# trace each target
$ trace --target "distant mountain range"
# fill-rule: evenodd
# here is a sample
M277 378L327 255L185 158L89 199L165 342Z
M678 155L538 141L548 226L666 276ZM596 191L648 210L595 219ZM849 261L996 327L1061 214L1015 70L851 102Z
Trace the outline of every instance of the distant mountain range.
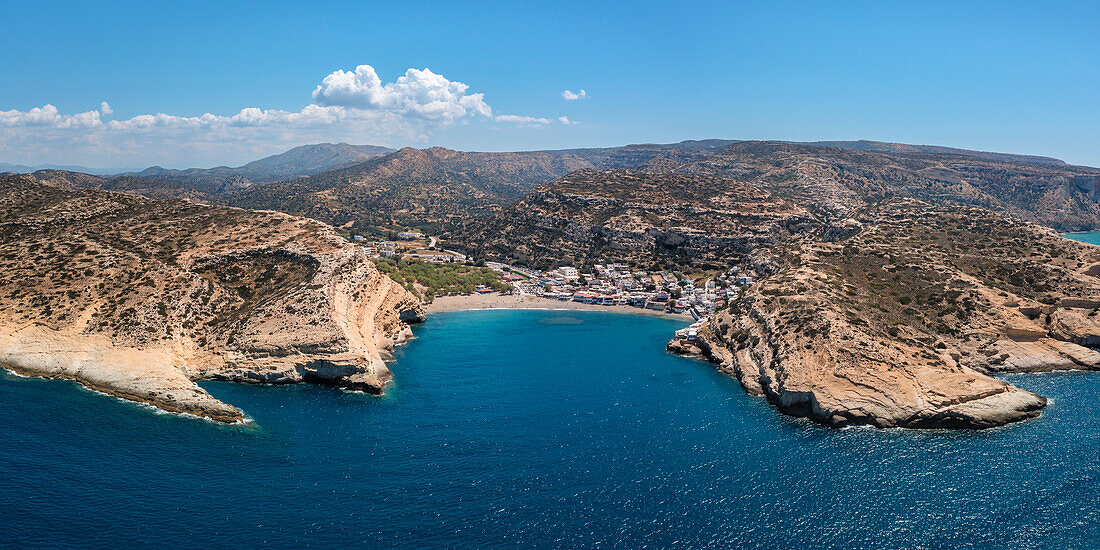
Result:
M151 168L139 172L107 177L54 170L39 174L40 178L71 187L108 189L164 198L180 198L257 209L277 210L369 232L394 227L419 227L437 233L471 234L470 224L496 216L517 216L519 212L505 210L535 191L553 192L553 181L580 170L638 170L643 174L670 174L700 176L753 185L808 209L815 216L842 217L869 198L908 195L941 203L979 205L1063 230L1100 228L1095 169L1072 166L1053 158L869 141L837 141L805 143L722 140L694 140L671 144L636 144L617 147L518 152L466 152L437 147L394 151L383 147L340 144L306 145L238 167L178 170ZM493 241L503 233L484 235L483 244ZM681 181L687 190L698 188ZM650 198L638 196L639 204Z
M22 164L15 164L0 162L0 173L7 172L20 174L31 173L43 170L62 170L97 175L110 175L139 170L138 168L129 167L121 168L92 168L76 165L60 165L48 164L31 166Z
M931 145L914 145L863 140L856 141L829 141L805 142L806 145L826 146L852 150L872 152L912 154L953 155L973 156L990 160L1013 162L1021 162L1058 165L1063 166L1068 165L1064 161L1050 157L978 151Z
M121 175L176 180L223 180L231 177L242 178L255 182L267 182L313 174L346 166L395 151L382 146L321 143L296 147L283 153L263 158L238 167L221 166L212 168L168 169L156 166L143 169L135 167L111 168L92 168L76 165L60 165L46 164L33 166L0 162L0 172L31 173L43 170L60 170L105 176Z
M206 169L195 168L179 170L167 169L155 166L136 173L128 173L123 175L182 180L222 179L232 177L244 178L254 182L267 182L309 175L350 165L393 152L393 149L379 146L322 143L296 147L283 153L263 158L238 167L229 167L223 166Z

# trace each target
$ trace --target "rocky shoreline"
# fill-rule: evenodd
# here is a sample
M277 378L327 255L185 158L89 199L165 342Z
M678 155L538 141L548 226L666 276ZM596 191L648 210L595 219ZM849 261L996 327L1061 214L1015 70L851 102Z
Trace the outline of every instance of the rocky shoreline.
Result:
M995 378L996 373L1065 370L1100 370L1100 299L1100 249L1062 239L1048 230L974 209L960 212L932 208L923 203L899 201L865 213L859 232L837 243L800 242L754 258L768 272L735 303L710 318L693 341L670 341L668 351L704 358L738 380L748 393L763 397L781 411L830 426L869 425L877 427L983 429L1025 420L1039 415L1048 400ZM885 233L922 235L924 243L887 244L878 236ZM958 235L967 234L972 243L983 243L972 252L958 245Z
M90 190L72 191L44 185L27 176L4 176L0 207L0 363L19 375L71 379L97 391L171 411L231 424L245 419L242 411L213 397L194 382L212 380L273 384L313 382L378 394L393 377L385 364L394 345L410 337L409 324L425 318L418 299L376 269L361 250L321 223L272 212L253 212Z

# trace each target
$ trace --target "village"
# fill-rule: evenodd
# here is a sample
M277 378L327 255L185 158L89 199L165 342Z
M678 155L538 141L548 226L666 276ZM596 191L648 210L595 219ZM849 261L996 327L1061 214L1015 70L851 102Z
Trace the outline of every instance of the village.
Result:
M607 306L631 306L645 309L689 314L696 319L702 318L736 298L739 288L753 284L752 276L742 275L736 267L725 273L693 280L678 272L639 270L620 263L597 264L585 273L573 266L564 266L545 272L487 261L487 266L499 272L502 280L510 284L517 294L538 296L557 300Z
M600 263L589 267L561 266L546 272L503 263L489 261L476 264L492 270L503 285L493 288L482 283L473 288L475 293L487 294L499 292L597 306L626 306L659 312L689 315L698 322L677 333L677 337L694 340L692 331L711 314L737 298L740 290L755 283L752 274L744 273L736 265L725 272L690 275L675 271L637 269L621 263ZM407 261L416 260L438 264L468 263L470 259L462 253L438 248L436 238L412 231L398 232L395 240L369 242L357 235L352 237L372 258L401 258Z

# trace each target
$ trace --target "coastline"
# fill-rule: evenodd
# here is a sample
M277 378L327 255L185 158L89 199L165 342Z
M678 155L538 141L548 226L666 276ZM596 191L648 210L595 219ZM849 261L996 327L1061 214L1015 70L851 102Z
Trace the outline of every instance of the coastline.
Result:
M493 309L533 309L614 312L650 316L689 321L693 320L690 314L684 313L678 314L665 311L651 310L622 305L616 306L606 306L568 301L563 301L535 296L523 295L477 294L436 297L432 303L423 305L427 314L454 311Z

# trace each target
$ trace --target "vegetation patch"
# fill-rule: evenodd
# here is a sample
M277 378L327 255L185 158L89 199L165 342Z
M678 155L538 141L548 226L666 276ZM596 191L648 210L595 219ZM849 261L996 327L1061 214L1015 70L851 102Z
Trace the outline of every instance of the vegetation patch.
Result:
M452 294L469 294L474 292L480 284L497 291L509 290L510 286L500 281L493 269L465 264L437 264L416 259L373 258L377 268L409 291L429 300L436 296Z

